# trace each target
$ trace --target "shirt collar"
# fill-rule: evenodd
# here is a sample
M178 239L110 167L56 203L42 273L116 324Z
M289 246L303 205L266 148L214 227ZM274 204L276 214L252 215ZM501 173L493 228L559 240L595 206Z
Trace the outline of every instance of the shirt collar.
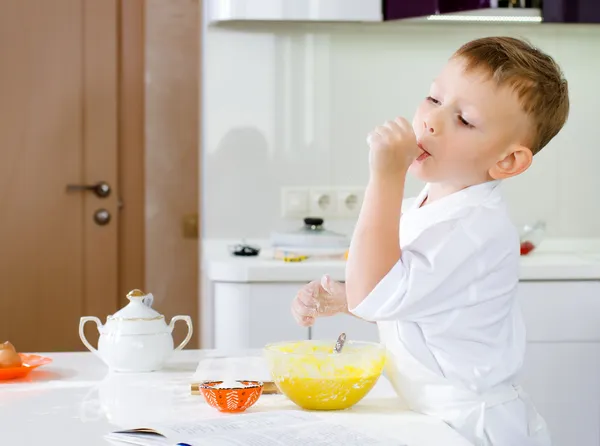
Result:
M401 226L403 233L403 237L408 237L408 240L401 240L403 244L415 239L424 230L441 222L459 218L469 212L475 207L486 205L502 205L500 180L494 180L468 187L421 207L419 207L428 195L430 184L426 185L412 204L402 215Z

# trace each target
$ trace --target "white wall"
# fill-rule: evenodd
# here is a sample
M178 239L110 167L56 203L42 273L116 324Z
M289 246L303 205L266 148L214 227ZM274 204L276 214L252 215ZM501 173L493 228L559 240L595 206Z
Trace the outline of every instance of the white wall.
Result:
M401 115L411 118L417 104L428 91L430 82L453 51L465 41L485 35L510 35L525 37L555 57L563 68L570 85L572 110L566 128L535 158L533 167L525 174L506 183L505 191L515 223L520 224L541 218L547 221L549 234L556 236L600 237L600 200L595 195L600 189L600 114L596 105L600 80L600 26L399 24L392 23L373 25L275 25L247 28L208 28L205 38L204 90L203 201L204 237L265 237L274 229L299 227L300 221L286 221L280 218L280 186L360 186L366 184L368 172L365 136L372 127L389 118ZM353 221L326 221L328 228L350 231ZM411 178L406 189L409 196L417 193L422 185Z

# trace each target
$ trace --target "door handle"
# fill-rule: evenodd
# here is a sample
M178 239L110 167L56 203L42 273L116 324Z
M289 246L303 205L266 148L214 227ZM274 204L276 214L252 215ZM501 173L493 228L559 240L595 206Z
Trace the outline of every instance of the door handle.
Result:
M84 191L90 191L100 198L105 198L109 196L111 192L111 188L109 184L103 181L97 183L92 185L81 185L71 184L67 185L67 192Z

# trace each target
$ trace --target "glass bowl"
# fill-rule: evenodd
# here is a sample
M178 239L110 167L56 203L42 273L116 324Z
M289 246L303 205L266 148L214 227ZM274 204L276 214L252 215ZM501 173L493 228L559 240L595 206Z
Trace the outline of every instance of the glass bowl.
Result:
M520 234L520 251L521 255L526 255L530 253L538 247L542 241L545 235L546 229L546 223L542 221L538 221L531 225L526 225L521 229Z
M339 354L333 353L335 340L327 341L305 340L307 341L273 343L264 347L264 354L273 380L281 392L297 405L307 410L342 410L353 406L365 397L377 382L383 371L386 359L386 349L382 344L371 342L347 341Z

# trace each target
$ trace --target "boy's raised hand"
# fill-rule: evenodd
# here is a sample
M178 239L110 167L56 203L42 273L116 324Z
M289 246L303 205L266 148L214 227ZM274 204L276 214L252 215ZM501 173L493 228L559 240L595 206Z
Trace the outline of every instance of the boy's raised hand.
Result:
M313 281L305 285L299 290L292 303L292 313L297 323L303 326L312 326L317 317L326 316L331 316L340 313L347 313L348 311L344 284L332 280L328 275L324 275L320 280Z
M382 125L377 127L369 134L367 139L370 149L370 153L369 158L370 162L371 174L378 176L392 177L405 174L412 162L423 152L417 144L417 139L411 124L405 118L399 117L392 121L388 121Z

